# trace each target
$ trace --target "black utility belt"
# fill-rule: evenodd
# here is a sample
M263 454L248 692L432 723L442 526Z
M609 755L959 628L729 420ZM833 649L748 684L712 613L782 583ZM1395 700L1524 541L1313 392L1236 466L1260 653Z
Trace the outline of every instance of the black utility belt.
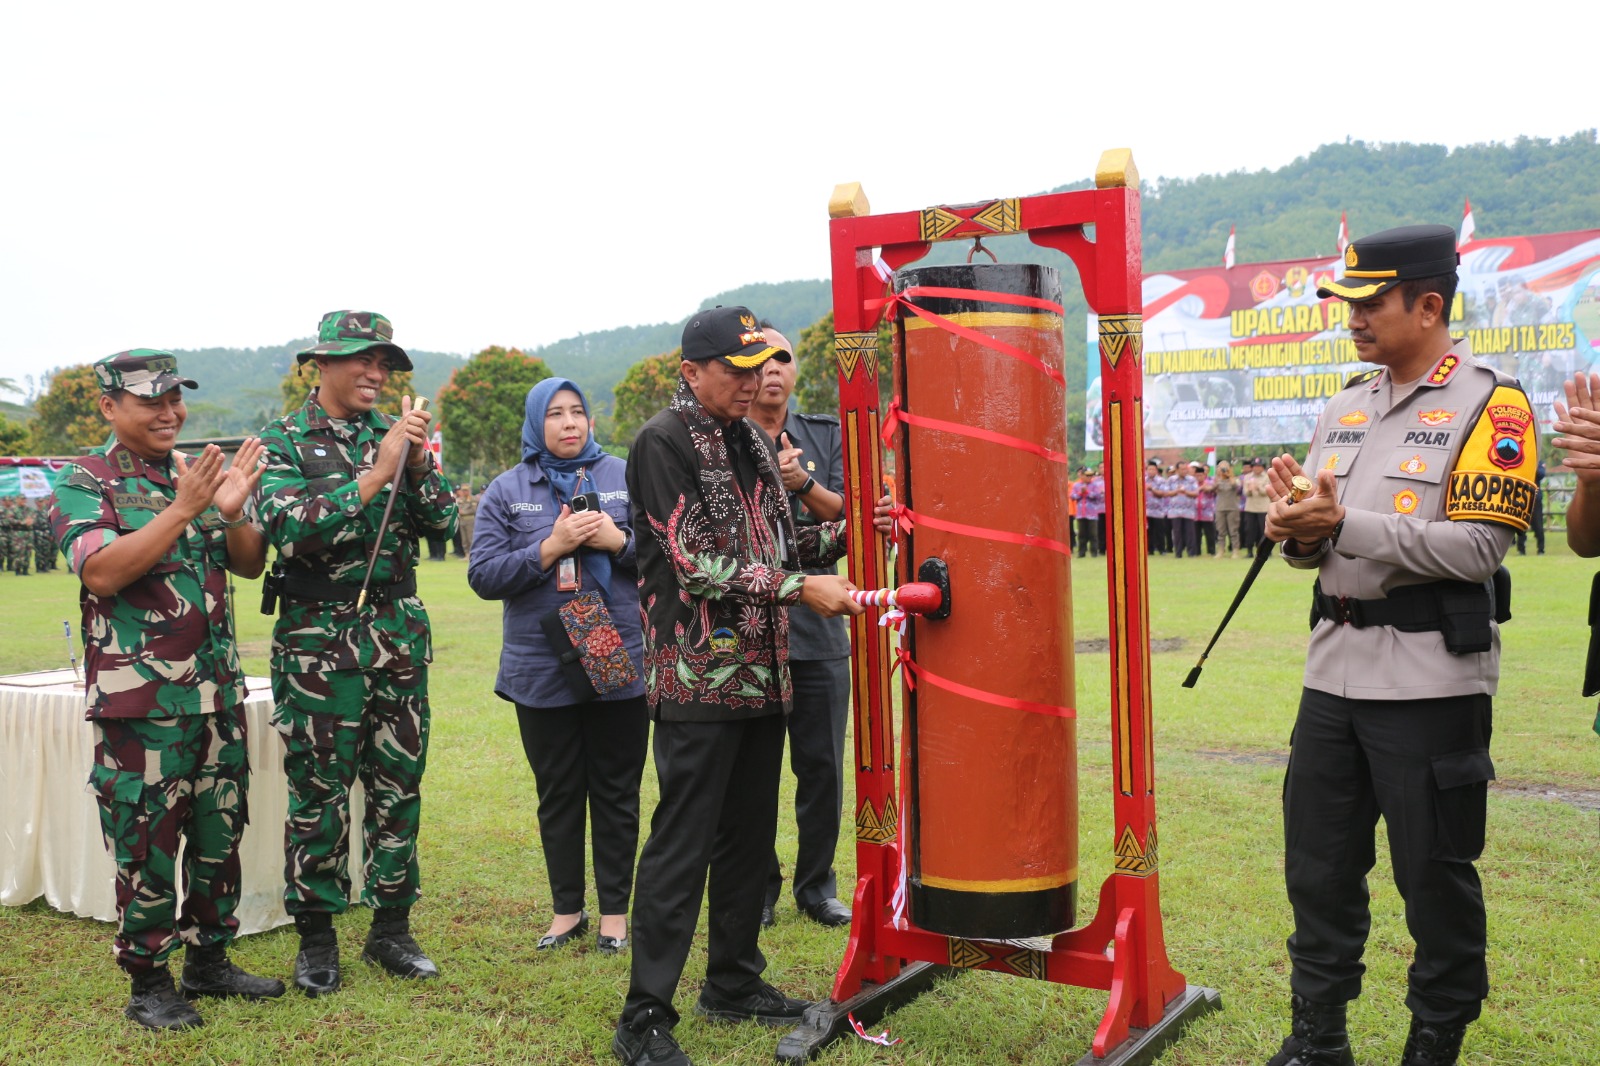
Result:
M286 598L328 603L356 603L360 594L360 587L289 572L282 577L281 594ZM392 584L368 586L367 603L384 604L415 595L417 590L415 572Z
M1310 623L1313 628L1322 619L1357 628L1388 626L1404 632L1440 631L1444 636L1446 649L1455 655L1489 651L1494 641L1490 622L1510 621L1510 572L1502 566L1488 583L1443 580L1394 588L1386 598L1366 599L1327 595L1321 592L1320 581L1314 584Z

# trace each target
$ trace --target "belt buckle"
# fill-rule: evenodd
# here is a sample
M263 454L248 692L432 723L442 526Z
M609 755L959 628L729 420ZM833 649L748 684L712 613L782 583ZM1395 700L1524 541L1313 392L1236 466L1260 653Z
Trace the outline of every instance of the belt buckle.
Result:
M1348 596L1333 597L1333 618L1336 623L1342 625L1359 625L1355 615L1359 609L1359 605L1356 601L1352 601Z

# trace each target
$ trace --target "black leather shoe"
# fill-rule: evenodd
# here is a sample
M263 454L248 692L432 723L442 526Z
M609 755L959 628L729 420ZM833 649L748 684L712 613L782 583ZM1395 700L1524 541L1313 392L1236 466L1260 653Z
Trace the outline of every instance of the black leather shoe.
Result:
M596 939L596 948L601 954L616 955L624 951L628 946L628 939L626 935L619 937L611 937L600 933Z
M144 972L131 975L131 996L124 1012L126 1017L147 1028L159 1030L184 1030L204 1026L204 1021L192 1006L177 994L170 971L163 965Z
M302 937L299 951L295 961L293 983L309 996L314 997L330 994L339 990L341 983L340 961L337 940L330 930L324 934L314 934Z
M551 950L562 946L587 934L590 924L586 911L580 910L579 919L577 923L565 932L558 934L548 934L540 938L536 944L536 950Z
M183 997L190 999L202 996L225 998L238 997L255 1000L281 997L286 989L281 981L253 975L243 970L228 959L225 944L215 944L205 947L189 947L186 951L180 987Z
M656 1010L650 1009L635 1018L632 1023L619 1023L613 1041L612 1050L617 1059L626 1066L692 1066L692 1062L682 1051L672 1036L671 1029L662 1023Z
M800 906L800 911L813 921L828 927L836 927L850 924L852 917L852 911L837 899L828 897L815 904Z
M771 928L775 926L776 922L776 909L774 904L770 903L765 903L762 908L760 918L760 928Z
M1413 1017L1408 1037L1403 1051L1401 1066L1454 1066L1457 1062L1467 1025L1447 1025L1427 1023Z
M409 907L380 907L375 910L372 924L363 949L362 960L378 965L393 976L410 979L430 979L439 977L438 967L427 957L409 931Z
M707 987L703 987L694 1009L696 1013L711 1020L734 1023L746 1021L755 1021L767 1026L784 1026L797 1024L812 1003L788 996L762 981L754 991L738 998L725 998L717 995Z
M425 954L410 933L379 934L374 931L367 938L362 955L364 961L380 966L391 975L409 979L431 979L440 976L438 966Z
M1291 998L1292 1022L1291 1035L1285 1039L1278 1053L1268 1060L1267 1066L1356 1066L1348 1037L1345 1006L1314 1003L1295 994Z

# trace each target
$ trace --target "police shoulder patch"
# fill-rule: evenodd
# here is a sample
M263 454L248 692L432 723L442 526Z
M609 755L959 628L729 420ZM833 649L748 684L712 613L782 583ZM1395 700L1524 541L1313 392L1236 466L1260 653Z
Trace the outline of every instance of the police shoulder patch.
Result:
M1347 389L1356 385L1362 384L1370 381L1382 373L1382 368L1355 373L1348 379L1343 387Z
M1445 512L1450 520L1493 521L1522 531L1529 528L1538 491L1534 476L1538 461L1534 415L1526 395L1515 385L1498 385L1482 409L1449 477Z

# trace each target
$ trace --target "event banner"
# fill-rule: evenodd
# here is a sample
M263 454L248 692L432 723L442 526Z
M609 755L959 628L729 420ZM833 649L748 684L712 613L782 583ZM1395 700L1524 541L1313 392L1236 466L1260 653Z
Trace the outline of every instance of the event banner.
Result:
M1338 257L1327 257L1146 274L1143 280L1143 332L1146 449L1308 443L1323 405L1353 374L1366 369L1348 336L1348 305L1337 299L1319 300L1317 285L1343 274ZM1451 334L1470 338L1476 358L1520 379L1546 431L1564 379L1600 360L1600 229L1565 233L1473 240L1461 248L1460 285L1451 315ZM1101 389L1096 319L1088 320L1087 449L1100 450Z
M44 465L0 465L0 496L21 496L31 499L47 497L52 493L56 464Z

